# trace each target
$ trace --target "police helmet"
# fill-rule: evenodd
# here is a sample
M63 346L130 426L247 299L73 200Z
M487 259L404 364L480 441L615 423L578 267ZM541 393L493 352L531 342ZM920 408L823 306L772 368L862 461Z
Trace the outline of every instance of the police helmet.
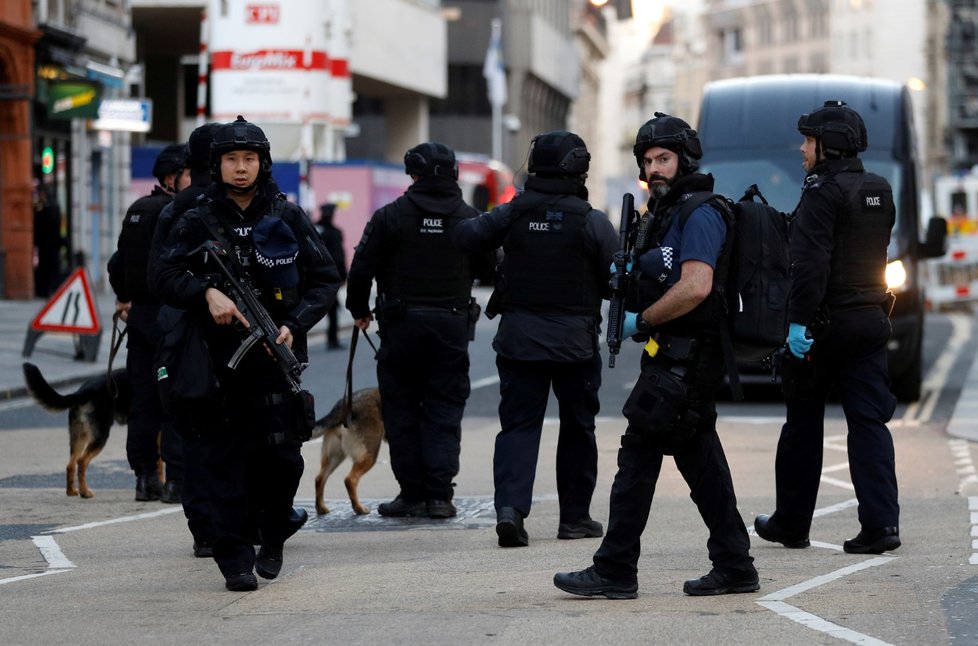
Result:
M210 150L216 131L222 124L215 122L210 122L198 127L190 134L187 145L187 165L193 171L209 169Z
M866 150L868 143L867 131L863 120L860 115L841 100L829 100L821 107L807 114L801 115L798 122L798 129L801 134L817 139L825 156L829 158L852 157Z
M445 144L431 141L420 144L408 150L404 157L405 174L417 176L446 176L458 180L458 164L453 150Z
M532 139L529 152L528 169L529 174L544 176L560 176L577 177L586 175L589 168L590 155L582 138L575 133L559 130L539 134Z
M646 181L643 159L645 151L653 147L659 147L671 150L679 155L680 163L679 169L681 173L685 174L697 171L702 154L702 148L696 131L683 119L660 112L655 112L654 117L641 126L637 134L633 150L640 173L640 179Z
M262 129L256 125L248 122L240 114L234 122L222 124L215 130L210 148L211 175L214 182L222 182L221 171L221 157L226 153L237 150L246 150L258 152L260 160L260 169L255 184L243 190L248 192L256 185L261 184L270 177L272 164L270 152L270 144Z
M187 145L182 144L171 144L162 149L155 160L152 172L153 176L157 178L162 185L166 176L172 174L177 174L186 167L186 155Z

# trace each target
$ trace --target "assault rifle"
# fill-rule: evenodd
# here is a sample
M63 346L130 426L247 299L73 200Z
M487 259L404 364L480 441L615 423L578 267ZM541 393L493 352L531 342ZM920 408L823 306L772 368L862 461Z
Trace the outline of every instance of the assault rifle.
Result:
M280 328L275 323L250 286L242 285L231 273L224 264L222 257L228 257L227 251L216 241L207 241L200 247L212 257L224 278L238 309L249 322L248 335L242 342L228 362L228 367L234 370L247 352L260 341L268 348L289 384L292 393L297 394L301 391L301 374L305 366L298 361L288 344L274 342L280 334Z
M607 343L609 351L609 367L613 368L622 343L625 309L625 299L628 289L628 271L631 267L633 262L631 251L631 226L637 215L634 206L634 196L630 193L626 193L623 197L620 226L620 247L613 257L614 263L614 271L609 282L611 293L607 339Z

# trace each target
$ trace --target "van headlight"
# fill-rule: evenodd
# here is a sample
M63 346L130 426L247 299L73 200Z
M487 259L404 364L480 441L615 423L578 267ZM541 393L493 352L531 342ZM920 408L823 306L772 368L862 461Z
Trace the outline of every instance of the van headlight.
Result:
M907 279L908 275L902 260L895 260L888 263L885 270L885 277L888 289L895 291L904 291L907 287Z

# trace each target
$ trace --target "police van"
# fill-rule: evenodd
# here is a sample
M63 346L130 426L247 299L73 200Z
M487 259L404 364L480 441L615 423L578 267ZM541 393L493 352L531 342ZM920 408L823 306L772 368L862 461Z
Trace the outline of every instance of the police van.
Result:
M947 230L944 218L931 218L921 241L919 169L911 103L907 87L889 81L848 76L799 74L735 78L713 82L706 85L699 115L698 131L703 150L702 171L714 174L716 191L737 200L751 184L757 184L769 203L785 213L793 211L798 202L805 173L799 148L803 138L796 129L799 117L833 99L842 99L862 116L868 129L868 149L859 155L867 169L887 179L893 188L897 214L888 250L887 284L897 298L891 317L893 332L888 348L892 391L903 402L920 398L922 377L922 342L925 301L922 270L924 260L943 255Z

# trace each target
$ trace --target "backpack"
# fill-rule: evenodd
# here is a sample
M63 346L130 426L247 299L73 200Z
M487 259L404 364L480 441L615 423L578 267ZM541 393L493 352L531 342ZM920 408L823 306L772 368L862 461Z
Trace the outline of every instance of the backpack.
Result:
M720 329L730 386L735 399L744 399L736 365L764 363L784 345L788 329L787 310L790 287L790 251L788 231L789 217L768 204L756 185L751 185L739 201L734 202L718 194L705 192L687 199L680 212L679 227L683 227L694 210L704 203L713 200L729 207L728 228L725 246L732 243L728 267L715 273L713 291L718 304L718 315L727 322Z

